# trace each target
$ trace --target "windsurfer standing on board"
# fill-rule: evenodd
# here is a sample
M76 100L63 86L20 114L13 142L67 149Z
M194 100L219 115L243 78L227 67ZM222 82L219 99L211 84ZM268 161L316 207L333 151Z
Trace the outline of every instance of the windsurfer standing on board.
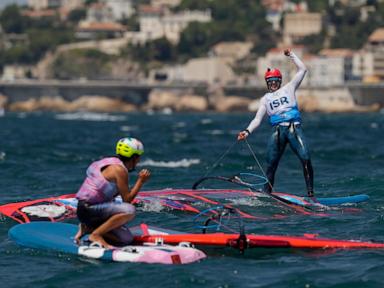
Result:
M150 178L150 171L146 169L140 171L135 185L130 190L128 180L129 172L133 171L140 160L140 156L144 153L144 148L142 143L138 140L134 138L123 138L118 141L116 147L116 156L104 158L98 161L93 162L87 169L87 176L76 195L78 202L77 211L77 215L80 222L79 230L75 236L75 242L79 243L82 236L86 233L90 233L89 238L90 241L99 243L106 248L114 248L109 242L118 245L126 245L133 241L133 236L130 231L125 225L135 217L135 208L131 203L134 199L144 183ZM114 197L121 195L123 203L113 202Z
M273 128L268 146L267 159L268 165L266 175L268 179L268 183L264 187L264 192L271 193L273 188L275 175L280 159L285 149L287 143L289 143L290 147L299 158L302 164L307 190L308 196L314 197L313 184L313 171L308 146L301 125L301 116L299 111L295 92L300 85L307 71L307 69L303 62L292 52L287 48L283 53L291 59L298 69L292 80L281 88L282 77L281 72L277 69L268 69L265 74L265 79L267 86L269 92L264 95L260 101L260 105L255 117L250 123L247 128L239 133L237 139L242 140L246 139L260 124L266 112Z

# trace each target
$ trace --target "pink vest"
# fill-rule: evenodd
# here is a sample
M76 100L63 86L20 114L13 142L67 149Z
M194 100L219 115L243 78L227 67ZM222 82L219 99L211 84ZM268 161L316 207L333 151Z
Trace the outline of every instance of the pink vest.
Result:
M77 200L83 200L90 204L96 204L100 203L109 202L113 200L113 198L117 196L118 192L116 184L112 182L107 181L104 177L101 172L102 168L111 165L119 165L126 169L126 168L121 160L115 157L109 157L93 162L88 168L86 172L87 176L85 180L76 195Z

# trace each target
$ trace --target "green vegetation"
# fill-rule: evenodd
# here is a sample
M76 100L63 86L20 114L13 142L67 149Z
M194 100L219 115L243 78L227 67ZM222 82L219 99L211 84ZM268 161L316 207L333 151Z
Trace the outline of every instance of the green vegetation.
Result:
M213 45L223 41L251 41L254 45L252 58L262 55L271 48L276 47L282 36L272 29L272 25L265 20L266 12L260 1L240 0L184 0L173 11L192 10L211 10L213 20L209 23L192 23L181 33L179 42L176 46L164 38L141 45L136 46L130 45L121 51L121 55L141 64L144 69L167 63L181 63L195 57L202 57L208 54ZM75 42L74 31L77 23L86 16L86 9L77 9L71 12L66 22L61 21L58 15L33 19L22 15L19 7L11 4L0 13L0 23L6 35L2 36L5 40L6 45L0 45L0 69L3 65L12 63L23 64L32 64L37 62L44 56L47 51L53 51L59 44ZM384 2L376 0L367 0L367 5L371 5L366 18L362 18L360 7L345 6L338 0L334 6L329 7L329 0L307 1L309 11L323 13L326 25L320 34L307 36L296 43L305 45L311 53L316 53L323 48L325 42L329 44L331 48L345 48L360 49L366 42L369 35L378 27L384 27ZM63 54L55 61L54 75L61 78L82 77L88 72L93 76L98 77L109 69L107 64L112 58L102 53L87 52L77 52ZM138 15L120 21L132 31L138 31ZM133 5L148 4L150 0L136 0ZM86 0L86 5L99 1L97 0ZM87 65L81 70L78 64ZM69 59L74 56L79 62ZM290 1L298 3L303 0ZM335 35L329 33L335 30ZM75 67L81 71L76 72Z
M0 48L0 67L6 64L30 64L35 63L44 56L47 51L52 51L58 45L65 43L73 42L74 38L73 27L62 22L58 16L48 17L44 17L37 19L32 19L22 15L19 7L15 5L12 5L5 8L0 15L0 24L6 34L11 35L19 35L26 39L23 41L17 41L17 43L13 43L11 49Z
M130 45L123 51L123 55L128 56L133 59L143 64L149 61L172 62L175 58L174 59L175 47L165 38L161 38L141 45Z
M190 51L195 55L201 55L208 52L209 48L222 41L250 41L254 43L255 48L253 52L257 54L263 54L270 48L276 45L278 34L272 30L271 24L265 20L266 11L260 3L260 1L236 0L217 0L207 1L183 0L180 6L183 9L210 9L212 14L213 19L212 23L191 25L182 33L181 40L178 50L181 55L185 54L185 50Z
M317 53L324 48L324 44L326 36L326 32L323 30L320 34L316 34L310 35L305 37L296 43L299 44L304 45L308 50L311 53L315 54Z
M327 8L328 10L329 4L329 0L319 0L313 1L313 0L311 1L307 1L307 3L309 11L314 12L321 12L326 11Z
M18 34L23 33L28 26L29 22L27 18L22 16L20 12L19 7L16 5L11 5L6 7L3 11L0 16L0 23L5 33L14 33Z
M269 49L275 46L279 35L272 29L271 24L265 20L265 10L258 1L240 0L183 0L180 5L174 11L188 10L203 10L210 9L213 17L213 21L209 23L191 23L182 33L178 45L173 46L165 40L160 41L156 40L143 46L131 47L132 55L132 59L141 59L141 62L146 61L183 62L190 58L203 56L207 54L212 46L222 41L250 41L254 43L255 48L253 52L260 55L265 53Z
M82 8L78 8L71 11L68 16L68 21L73 24L76 24L81 20L85 19L86 15L86 9Z
M114 58L97 50L91 49L83 50L73 50L60 54L55 60L52 66L52 77L60 79L77 79L81 78L98 79L104 78L110 74L111 67L110 64Z
M336 7L329 8L327 14L331 23L336 27L336 35L332 38L331 45L332 48L343 48L360 49L366 42L369 36L376 28L384 26L384 3L375 3L376 11L369 13L366 21L361 21L361 15L359 7L351 7L345 6L338 1L335 6Z
M187 9L194 10L200 10L211 9L213 21L209 23L192 23L185 29L181 35L179 44L173 48L167 47L174 52L163 58L157 53L152 52L156 44L148 44L140 48L140 54L145 56L143 60L171 61L183 62L190 58L203 56L207 54L212 46L222 41L252 41L254 45L253 54L262 55L269 49L276 46L281 36L272 29L270 24L265 19L265 11L259 1L237 0L183 0L180 5L174 11L179 11ZM367 22L361 21L360 7L343 6L339 1L334 7L329 7L329 0L320 0L318 1L307 1L308 7L311 12L323 12L325 21L334 26L336 31L335 36L327 35L326 26L320 34L307 36L296 43L305 45L311 53L316 53L322 49L326 39L330 38L331 48L342 48L361 49L370 34L378 27L384 26L384 4L373 0L367 1L376 7L376 11L369 14ZM292 1L299 3L300 1Z

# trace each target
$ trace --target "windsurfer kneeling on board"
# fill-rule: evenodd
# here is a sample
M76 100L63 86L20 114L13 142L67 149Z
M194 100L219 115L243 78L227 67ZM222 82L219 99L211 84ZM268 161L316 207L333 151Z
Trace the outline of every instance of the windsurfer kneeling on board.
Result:
M269 141L268 148L267 159L268 167L266 173L269 182L263 187L265 192L271 193L274 183L275 174L281 157L285 149L287 143L289 143L291 148L299 158L302 164L307 190L308 196L314 197L313 186L313 171L308 146L301 127L301 116L299 111L295 92L300 85L307 71L307 69L303 62L292 52L287 48L283 53L292 60L298 69L292 80L281 88L282 77L281 72L277 69L268 69L265 74L265 78L267 86L269 92L264 95L260 101L260 105L255 117L250 123L247 128L239 133L237 139L242 140L246 139L260 124L263 117L267 112L270 122L273 127L273 131Z
M106 248L114 248L109 242L118 245L127 245L134 239L128 227L124 225L135 217L135 208L131 203L134 199L144 183L150 178L150 171L146 169L140 171L135 185L130 190L128 180L129 172L133 171L140 160L140 156L144 153L144 148L142 143L138 140L134 138L123 138L118 141L116 147L116 156L104 158L98 161L93 162L87 169L87 176L76 195L78 200L77 215L80 222L79 230L75 236L76 243L79 243L82 236L87 233L90 233L89 238L90 241L99 243ZM121 195L123 203L113 202L114 197Z

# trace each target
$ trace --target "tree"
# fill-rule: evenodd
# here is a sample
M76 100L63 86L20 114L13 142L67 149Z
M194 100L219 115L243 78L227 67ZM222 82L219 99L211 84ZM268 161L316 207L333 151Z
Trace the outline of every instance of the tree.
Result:
M55 60L51 68L52 74L55 78L62 79L76 79L82 77L90 79L98 79L107 77L110 73L109 61L113 58L112 57L97 50L91 49L84 50L73 50L66 52L60 54Z
M328 10L329 18L331 22L335 25L336 31L336 35L331 40L331 48L343 48L360 49L366 42L369 36L376 28L384 25L383 18L383 10L380 10L380 4L377 8L376 12L370 13L368 20L364 22L360 20L360 11L358 7L351 7L343 5L336 1L335 7Z
M77 8L79 9L74 9L69 13L68 17L68 21L72 22L73 23L78 23L78 22L86 17L86 10L83 8Z
M175 8L176 11L185 10L187 9L192 10L203 10L210 9L211 7L210 1L204 0L182 0L179 6Z
M309 11L314 12L323 12L327 10L329 6L329 1L327 0L319 0L313 1L313 0L311 1L307 1Z
M207 50L212 41L215 41L214 37L209 37L212 36L212 29L211 24L207 24L199 23L195 22L190 24L181 34L179 42L177 48L178 54L191 57L196 57L200 55Z
M182 33L178 47L178 51L183 57L189 52L191 58L208 52L211 46L222 41L235 41L254 40L255 48L255 52L262 54L271 47L276 44L276 32L272 30L271 24L265 20L266 12L263 7L258 1L240 0L223 0L201 1L183 0L182 7L186 9L191 9L197 6L201 8L204 5L211 10L213 21L210 23L191 23Z
M14 33L18 34L23 33L28 25L28 23L27 18L22 16L20 12L19 7L16 5L10 5L5 8L1 14L0 19L0 23L6 33Z
M320 32L322 33L309 35L298 41L298 44L302 44L303 45L307 48L310 53L316 54L321 50L323 49L325 40L326 32L324 31Z
M164 37L163 37L152 42L153 56L155 60L164 62L168 62L174 60L174 54L175 54L174 50L175 50L173 45Z

